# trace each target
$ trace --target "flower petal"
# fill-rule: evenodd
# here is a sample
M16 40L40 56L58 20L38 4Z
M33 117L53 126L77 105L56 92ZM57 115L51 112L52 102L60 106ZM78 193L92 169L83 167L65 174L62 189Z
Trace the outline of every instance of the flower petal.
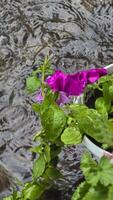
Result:
M70 102L69 98L65 92L59 92L59 98L57 100L57 104L59 105L63 104L68 103Z
M37 94L35 97L36 102L41 103L44 99L42 95L41 91L38 93Z
M69 79L66 86L65 84L65 91L68 95L73 96L79 96L83 91L85 87L85 83L82 81L78 81L70 79L70 82Z
M62 72L63 71L58 70L46 80L47 83L53 91L63 91L64 90L65 82L65 81L67 77L67 75Z

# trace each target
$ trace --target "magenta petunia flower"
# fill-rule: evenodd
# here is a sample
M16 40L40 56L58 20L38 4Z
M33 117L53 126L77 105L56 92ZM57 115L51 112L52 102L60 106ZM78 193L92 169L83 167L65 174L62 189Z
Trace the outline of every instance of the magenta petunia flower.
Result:
M85 87L86 83L83 81L78 80L74 80L72 76L70 74L69 76L68 74L67 79L64 89L64 92L67 93L68 96L79 96L83 91Z
M94 68L93 70L89 71L88 71L87 75L87 79L88 83L92 84L98 80L100 76L97 70L96 72Z
M59 92L59 98L57 99L57 103L60 105L65 103L69 103L69 96L78 96L83 93L84 90L87 84L92 84L97 81L100 77L105 75L107 74L107 70L105 68L101 68L99 69L93 69L83 70L83 71L72 74L67 74L63 72L60 70L55 71L55 73L48 77L45 81L45 83L47 83L54 93L55 92ZM35 98L38 103L40 103L43 101L43 97L41 91L42 90L39 90Z
M95 82L102 76L106 75L107 74L107 70L105 68L101 68L99 69L91 69L87 71L87 77L88 83L92 83L91 84Z
M67 94L67 96L79 96L82 92L83 94L84 88L85 90L86 85L90 83L91 84L95 82L99 79L99 77L103 76L107 74L107 70L105 68L101 68L99 69L95 69L83 70L85 71L78 72L74 74L66 74L63 72L59 70L57 71L46 80L46 82L50 87L53 91L61 92L61 91Z
M87 70L82 70L84 71L81 71L71 75L72 78L77 81L82 81L86 83L87 83Z
M55 73L46 79L47 84L48 84L53 91L64 91L64 88L66 83L67 75L61 71L59 70L58 69Z

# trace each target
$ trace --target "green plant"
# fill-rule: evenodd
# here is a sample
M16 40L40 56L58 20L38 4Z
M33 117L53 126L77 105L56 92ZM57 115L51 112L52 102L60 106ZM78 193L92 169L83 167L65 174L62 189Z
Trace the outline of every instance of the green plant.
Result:
M100 96L96 98L95 103L95 107L97 111L101 114L102 114L107 117L109 117L107 116L113 112L113 104L112 106L113 102L113 75L108 75L101 77L97 82L92 85L88 85L88 87L92 94L95 99L95 91L96 91L100 92Z
M81 160L81 168L85 177L85 181L80 184L75 191L73 195L71 200L108 200L112 200L113 198L113 164L110 163L108 158L104 157L102 157L98 164L91 156L91 155L87 153L85 154L84 154Z
M26 81L26 88L29 93L33 93L37 91L36 98L37 102L32 105L33 110L39 115L42 127L40 131L34 136L34 141L38 143L33 146L30 150L37 154L37 158L34 162L32 173L32 181L24 185L23 189L19 192L14 191L11 197L4 198L4 200L35 200L43 198L44 192L49 189L54 185L55 179L64 178L57 167L58 158L59 154L64 146L74 144L80 144L85 134L93 138L100 143L107 144L107 146L112 146L113 142L113 127L112 120L108 116L112 107L112 99L113 97L112 92L111 81L109 84L109 89L110 101L107 100L108 91L108 81L106 84L106 79L112 81L112 76L107 76L100 78L98 82L89 86L93 90L97 88L102 92L103 92L103 96L96 100L95 108L89 108L85 105L79 104L75 104L73 100L73 96L78 95L85 89L87 84L92 82L93 72L96 72L98 76L101 71L105 76L105 71L100 69L96 71L88 71L88 77L86 72L76 74L72 75L67 75L60 71L57 71L51 79L51 74L53 74L53 69L51 68L51 64L50 60L47 56L42 64L42 65L32 72L31 76L28 77ZM85 182L79 187L78 191L82 191L78 200L87 192L91 186L90 182ZM89 157L87 164L87 168L91 168L92 164L96 166L96 162L92 161ZM80 74L84 75L82 80L77 78L82 75ZM76 200L76 195L74 195L73 198L72 200ZM103 190L100 183L99 188ZM73 83L76 86L73 90ZM97 164L96 170L99 169ZM85 78L89 77L87 81ZM89 172L88 175L91 178L90 174ZM96 77L95 81L98 79ZM50 78L47 77L50 75Z
M96 110L101 116L103 119L105 123L105 126L107 125L109 130L108 131L108 135L105 127L105 130L106 131L103 131L103 137L105 134L105 138L104 141L101 137L101 133L100 135L100 139L96 137L93 137L93 135L89 135L92 137L96 140L96 141L101 143L103 148L107 148L111 146L112 148L113 136L113 100L113 75L111 74L112 75L107 75L102 77L98 79L98 81L91 85L91 84L87 86L87 88L84 94L84 101L88 102L87 101L87 97L88 99L92 98L92 102L93 102L92 108ZM88 97L88 95L90 92L90 98ZM104 125L103 128L100 130L102 130L104 129ZM108 141L110 138L111 142ZM99 122L98 124L100 124Z
M62 108L61 108L55 103L56 97L57 99L57 94L52 93L49 88L45 87L44 81L45 79L46 73L48 74L53 71L50 68L50 62L49 58L46 58L43 64L35 71L28 78L26 82L27 86L27 91L31 93L31 92L35 92L41 85L42 90L42 94L44 99L42 104L34 103L32 106L34 111L39 114L42 126L42 130L35 134L34 141L38 141L38 145L31 148L31 151L36 153L37 157L35 161L34 162L32 173L32 181L28 183L25 184L21 192L14 192L11 197L4 198L4 200L33 200L41 198L42 197L44 192L53 186L55 180L63 177L59 170L57 169L57 165L58 155L61 151L61 147L64 146L61 140L60 141L60 136L63 131L65 128L67 121L66 115ZM40 81L37 77L37 73L41 73L41 79Z

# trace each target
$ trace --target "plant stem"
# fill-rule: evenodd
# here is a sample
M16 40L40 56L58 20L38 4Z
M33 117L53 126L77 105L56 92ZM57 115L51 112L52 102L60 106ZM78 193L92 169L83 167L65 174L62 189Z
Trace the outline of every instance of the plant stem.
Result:
M45 77L45 72L48 66L50 60L49 60L48 56L47 56L44 61L44 64L42 66L42 96L45 97L45 91L44 93L45 83L44 84Z
M44 89L44 85L45 73L45 62L42 67L42 96L45 97Z

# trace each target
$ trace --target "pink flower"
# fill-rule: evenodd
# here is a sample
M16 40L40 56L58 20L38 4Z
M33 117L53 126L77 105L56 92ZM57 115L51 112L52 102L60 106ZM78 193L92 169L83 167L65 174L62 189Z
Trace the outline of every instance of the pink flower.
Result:
M92 69L87 71L87 77L88 83L93 83L97 81L100 77L106 75L107 74L107 70L103 68L99 68L101 69Z
M75 78L75 81L71 75L70 74L67 78L67 82L65 83L64 92L69 96L78 96L82 93L84 89L86 84L85 81L76 80Z
M42 94L41 90L39 90L35 97L36 102L41 103L42 103L42 102L44 99L42 95Z
M47 84L48 84L53 91L64 91L64 88L66 83L67 75L61 71L60 70L56 70L58 71L54 71L56 72L51 76L46 79Z
M67 93L61 92L59 92L59 96L56 102L57 102L58 106L59 105L65 104L70 102L69 97L65 94Z
M92 84L97 81L100 77L105 75L107 74L107 70L105 68L101 68L99 69L93 69L83 70L83 71L72 74L67 74L63 72L60 70L55 71L55 73L48 77L45 81L49 86L52 90L54 92L59 92L59 99L58 97L57 102L60 106L61 103L68 103L69 101L69 96L78 96L83 93L85 88L87 84ZM41 92L40 90L36 96L36 101L40 103L44 100L43 99Z
M67 96L79 96L82 92L83 94L84 88L85 90L86 85L90 83L91 84L97 81L100 77L105 75L107 74L107 70L103 68L99 68L101 69L92 69L86 70L73 74L66 74L63 72L59 70L57 71L46 80L47 83L53 91L61 92L61 91L67 94Z

